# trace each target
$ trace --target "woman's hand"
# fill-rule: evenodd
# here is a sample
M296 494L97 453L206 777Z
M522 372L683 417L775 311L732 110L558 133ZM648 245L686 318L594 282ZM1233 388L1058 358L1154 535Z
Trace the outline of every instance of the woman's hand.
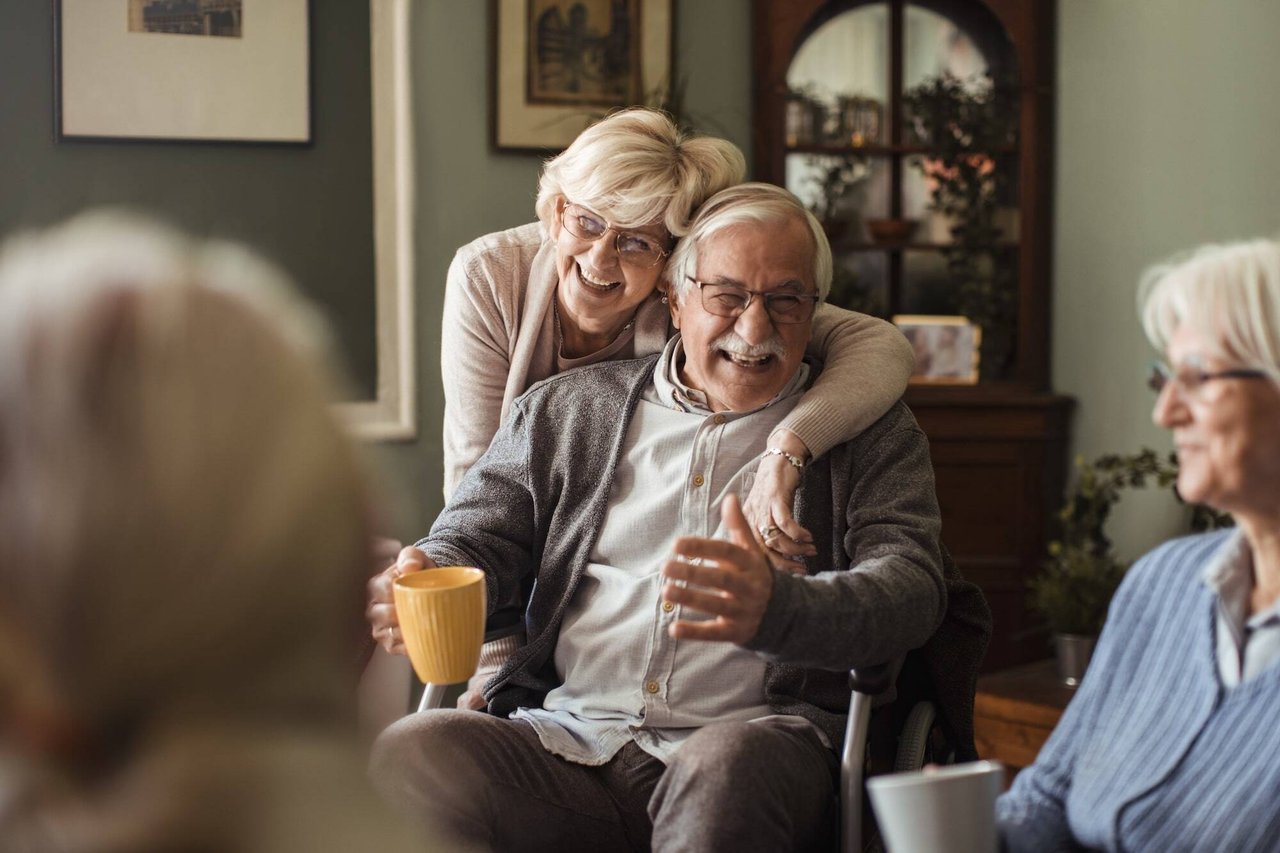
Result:
M367 584L369 599L366 616L370 624L372 637L390 654L406 654L402 633L399 629L395 606L393 589L395 579L405 574L431 568L436 568L436 564L420 549L413 547L405 547L400 552L395 564L373 577Z
M760 460L753 485L742 510L750 526L753 537L762 547L775 567L800 574L804 573L803 557L817 555L810 532L795 520L792 510L795 493L801 480L801 471L781 455L766 455ZM801 458L808 457L808 451L795 435L787 430L779 430L770 437L769 445Z

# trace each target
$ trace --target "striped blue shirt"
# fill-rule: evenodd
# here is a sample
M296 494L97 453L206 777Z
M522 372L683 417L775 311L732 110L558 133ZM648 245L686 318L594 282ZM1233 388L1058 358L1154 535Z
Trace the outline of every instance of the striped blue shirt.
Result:
M1280 667L1273 665L1231 688L1223 684L1216 655L1218 597L1203 581L1203 574L1234 534L1228 531L1177 539L1148 554L1131 569L1115 598L1087 676L1033 766L1022 773L997 805L1002 838L1010 851L1045 851L1079 849L1174 851L1264 851L1280 849Z

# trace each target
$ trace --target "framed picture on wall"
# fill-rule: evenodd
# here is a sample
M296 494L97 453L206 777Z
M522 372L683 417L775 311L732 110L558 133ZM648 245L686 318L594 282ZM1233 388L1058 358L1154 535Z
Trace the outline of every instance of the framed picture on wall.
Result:
M911 344L915 355L915 366L910 380L911 384L974 384L978 383L981 339L981 329L962 316L926 315L894 315L893 320Z
M118 138L158 140L305 143L311 140L309 0L57 0L55 25L56 133L58 138Z
M673 0L492 0L492 25L494 30L492 119L494 147L501 149L560 150L567 146L590 122L616 108L646 103L647 96L660 92L671 80Z

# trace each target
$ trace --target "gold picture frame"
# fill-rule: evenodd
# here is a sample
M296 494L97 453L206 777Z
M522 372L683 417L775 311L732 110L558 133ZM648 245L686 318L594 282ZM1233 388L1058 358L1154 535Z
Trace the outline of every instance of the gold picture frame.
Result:
M501 150L560 151L593 121L617 108L645 103L651 93L661 92L671 79L674 0L492 0L492 131L494 148Z
M941 315L895 315L892 319L911 344L917 361L910 380L910 384L943 385L973 385L979 382L980 353L982 330L963 316Z

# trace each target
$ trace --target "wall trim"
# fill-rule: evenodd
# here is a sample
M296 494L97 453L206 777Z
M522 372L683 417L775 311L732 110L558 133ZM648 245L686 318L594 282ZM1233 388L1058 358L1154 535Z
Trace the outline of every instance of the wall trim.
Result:
M339 414L359 438L376 441L414 440L417 434L415 318L414 309L414 171L409 40L409 0L371 0L370 5L372 46L371 57L373 144L373 170L376 315L376 399L338 404Z

